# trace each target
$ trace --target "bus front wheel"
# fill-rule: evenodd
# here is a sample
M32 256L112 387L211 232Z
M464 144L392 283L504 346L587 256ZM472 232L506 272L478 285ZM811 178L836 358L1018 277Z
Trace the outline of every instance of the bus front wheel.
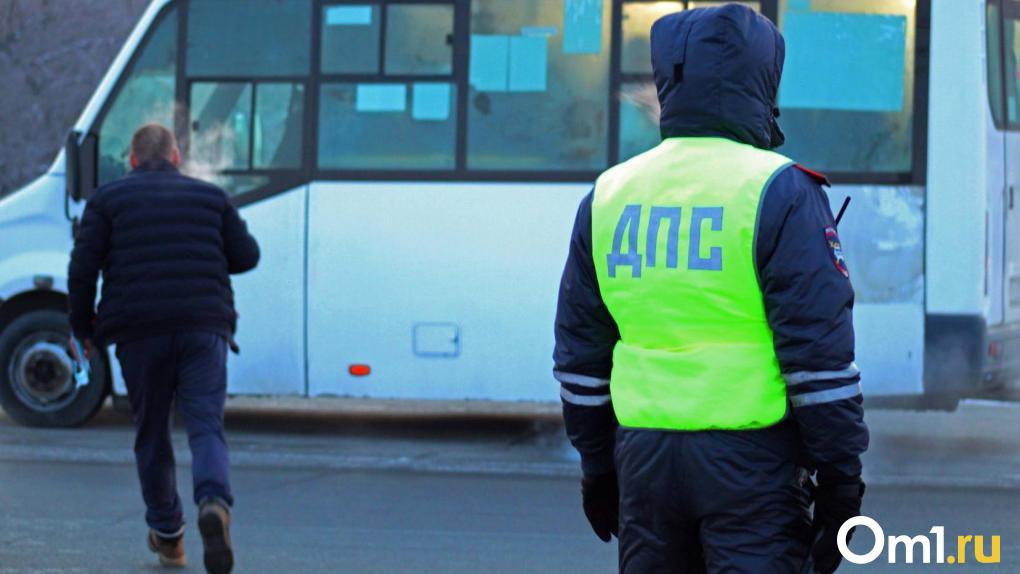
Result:
M12 321L0 334L0 405L11 418L23 425L41 427L71 427L80 425L92 417L102 404L108 392L108 372L105 355L99 349L91 359L91 371L88 384L80 387L76 384L69 342L70 331L66 314L51 310L40 310L26 313Z

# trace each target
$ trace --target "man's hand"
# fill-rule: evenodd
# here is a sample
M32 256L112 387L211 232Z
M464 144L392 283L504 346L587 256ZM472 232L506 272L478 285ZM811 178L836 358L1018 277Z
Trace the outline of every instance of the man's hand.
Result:
M75 335L74 337L80 344L85 357L76 357L77 360L86 360L91 361L95 354L95 348L93 340L89 338ZM74 349L74 345L69 341L72 351L75 355Z
M615 472L596 475L585 475L582 480L582 495L584 512L596 535L605 542L610 542L612 537L618 533L619 511L619 492L617 476Z
M813 527L817 541L813 549L814 567L819 574L832 574L839 567L842 557L837 546L837 534L843 523L850 519L860 515L862 501L865 489L864 483L858 479L856 483L830 484L820 483L816 489ZM847 543L851 538L855 529L851 529L847 536Z

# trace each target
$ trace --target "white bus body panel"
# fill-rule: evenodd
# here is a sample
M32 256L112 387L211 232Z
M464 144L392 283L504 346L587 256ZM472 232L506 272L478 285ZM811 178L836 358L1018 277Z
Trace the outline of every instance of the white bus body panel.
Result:
M6 300L20 293L35 290L35 277L45 277L52 281L52 288L61 292L66 292L69 254L72 243L70 224L62 212L64 188L64 179L62 175L46 174L30 183L23 189L0 200L0 295L0 299Z
M552 377L553 326L558 288L577 205L591 185L527 183L318 183L311 185L309 233L308 326L310 394L433 399L558 400L558 388ZM373 370L369 377L356 378L347 373L350 364L368 364Z
M306 185L244 208L243 215L251 232L259 242L261 254L259 266L255 270L231 277L235 295L235 304L239 317L236 339L241 350L240 354L230 356L228 363L229 391L233 394L305 395L305 378L304 303L306 200L308 187Z
M925 311L924 306L924 189L916 186L839 186L829 189L830 205L836 213L848 195L852 201L839 226L839 232L855 292L854 322L856 337L856 360L862 371L862 383L866 396L910 395L923 393Z
M984 286L985 269L987 174L988 141L985 122L988 112L985 66L981 65L986 39L984 34L986 2L982 0L944 0L932 2L930 61L928 179L926 240L927 310L928 314L987 315L989 308Z

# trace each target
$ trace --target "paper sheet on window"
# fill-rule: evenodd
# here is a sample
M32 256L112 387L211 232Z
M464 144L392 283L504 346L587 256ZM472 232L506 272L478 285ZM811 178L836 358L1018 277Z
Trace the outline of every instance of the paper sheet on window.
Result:
M547 88L547 38L542 36L515 36L510 38L509 61L509 73L508 84L510 92L544 92Z
M597 54L601 52L603 15L603 0L564 0L564 19L563 52L569 54Z
M406 110L406 86L402 84L358 84L356 88L356 100L355 107L357 112L401 112Z
M412 119L426 121L445 121L450 118L451 96L451 86L447 83L417 83L413 85L412 100Z
M469 79L470 83L476 90L491 92L507 92L509 49L509 36L503 35L472 35L470 44Z
M331 6L326 8L326 24L332 26L367 26L372 24L372 6L368 5L346 5L344 6Z
M845 13L809 13L795 12L785 14L783 32L786 42L786 59L779 99L780 108L822 109L851 111L894 112L902 111L904 103L906 33L907 18L900 15L855 14Z

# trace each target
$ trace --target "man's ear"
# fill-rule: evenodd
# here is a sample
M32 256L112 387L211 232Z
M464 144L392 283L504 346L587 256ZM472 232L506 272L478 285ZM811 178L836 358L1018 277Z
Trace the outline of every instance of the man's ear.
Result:
M181 165L182 161L181 155L179 149L180 148L175 147L172 152L170 159L171 164L178 168Z
M129 159L129 163L131 168L133 169L137 168L139 163L136 156L133 150L130 154Z

